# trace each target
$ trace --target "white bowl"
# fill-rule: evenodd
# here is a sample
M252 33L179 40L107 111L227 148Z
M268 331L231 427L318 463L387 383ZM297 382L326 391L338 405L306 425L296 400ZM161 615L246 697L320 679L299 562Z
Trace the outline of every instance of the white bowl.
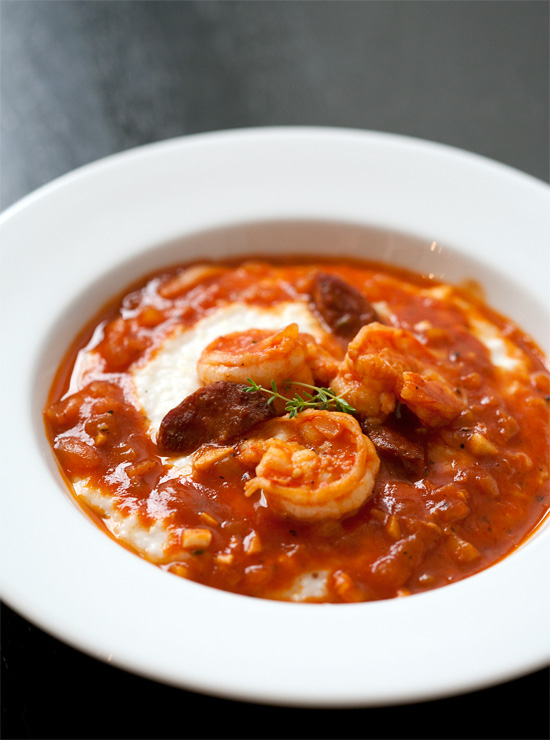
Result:
M147 271L199 255L222 256L229 251L268 253L274 249L347 253L396 262L453 281L466 277L482 279L491 304L516 320L548 351L549 187L497 163L447 147L391 135L343 130L281 128L198 135L147 146L83 168L33 193L0 217L3 265L4 335L3 386L2 597L13 608L50 633L86 653L142 675L175 685L231 698L303 706L360 706L410 702L464 692L497 683L543 667L549 661L549 600L550 528L545 525L522 547L498 564L461 582L417 596L365 604L319 605L278 603L230 594L168 575L113 542L83 515L66 491L44 435L41 414L52 377L71 338L103 302Z

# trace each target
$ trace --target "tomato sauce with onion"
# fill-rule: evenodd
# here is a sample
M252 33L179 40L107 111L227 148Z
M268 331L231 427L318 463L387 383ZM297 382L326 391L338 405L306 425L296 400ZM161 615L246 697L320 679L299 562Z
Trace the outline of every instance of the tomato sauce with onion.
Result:
M490 309L470 289L447 286L412 272L372 262L296 259L266 261L253 259L209 265L198 280L186 280L190 267L181 265L150 275L111 302L84 328L67 353L53 382L45 413L46 432L69 488L81 479L110 499L120 516L132 515L146 528L160 516L171 524L171 538L159 566L170 573L219 589L262 598L292 600L292 585L303 573L323 581L322 596L313 594L304 600L340 603L377 600L414 594L455 582L489 567L516 549L545 520L550 504L548 467L550 378L546 359L531 338L511 321ZM243 488L255 471L243 469L229 454L221 463L179 478L169 478L171 458L161 453L148 430L147 418L130 391L132 366L156 353L173 330L187 329L219 307L237 300L251 306L270 307L289 300L310 304L310 278L318 269L331 273L361 292L371 304L385 306L386 322L414 333L439 359L446 381L468 402L455 420L437 428L428 428L402 403L381 424L389 444L378 446L380 466L372 495L354 515L309 524L272 512L259 497L244 497ZM468 316L474 313L493 326L522 359L517 369L494 367L489 349L468 327ZM83 386L76 371L80 352L93 352L98 362ZM208 533L206 539L182 550L180 531ZM327 347L341 360L346 345L327 336ZM84 504L103 528L104 510Z

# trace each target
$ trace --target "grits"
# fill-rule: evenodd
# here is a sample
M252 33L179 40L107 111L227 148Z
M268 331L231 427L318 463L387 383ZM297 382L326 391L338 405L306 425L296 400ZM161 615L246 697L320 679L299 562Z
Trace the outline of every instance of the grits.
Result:
M199 388L201 384L197 372L197 362L203 349L213 340L238 328L243 331L252 328L279 330L291 323L298 323L300 330L320 337L325 333L318 321L303 302L287 302L270 308L259 308L240 303L233 303L223 306L197 323L193 328L174 332L151 357L136 365L131 372L138 403L145 413L150 423L150 434L155 437L163 417L184 398Z
M132 369L133 399L136 406L148 419L148 435L155 440L160 423L167 412L200 386L196 368L198 359L204 347L219 336L229 333L236 326L245 329L252 328L279 329L293 322L298 323L301 330L320 337L325 333L319 322L305 304L300 302L288 302L269 308L252 307L241 303L233 303L223 306L200 321L191 329L174 331L150 357L146 357ZM125 514L113 506L113 501L84 478L73 483L77 497L101 517L110 533L120 542L129 546L147 559L158 564L169 562L174 550L174 542L180 542L182 528L175 528L168 517L161 517L148 527L136 514ZM297 579L296 584L278 596L297 601L323 595L325 591L324 573L312 576L305 574ZM74 380L76 385L82 384L85 375L98 365L95 350L80 352ZM193 455L186 455L168 463L170 468L165 480L175 479L191 475Z
M147 528L135 513L125 514L115 508L114 503L110 496L104 494L85 479L73 482L75 493L80 500L86 503L88 507L101 517L110 533L120 542L128 545L147 559L155 563L163 563L167 560L172 538L177 537L177 533L171 529L169 521L165 518L160 518Z
M144 559L172 573L218 588L267 599L337 603L392 598L443 586L490 566L522 543L546 516L550 502L548 460L550 380L546 358L519 327L489 309L474 293L394 268L367 263L291 261L287 263L252 262L184 267L153 276L103 312L75 344L54 383L45 415L50 442L77 501L97 516L106 533ZM163 447L163 439L176 440L207 421L208 437L193 447ZM250 417L253 396L261 416L235 436L224 437L225 426L233 419ZM162 437L165 423L173 424L176 436ZM252 366L258 375L245 387Z

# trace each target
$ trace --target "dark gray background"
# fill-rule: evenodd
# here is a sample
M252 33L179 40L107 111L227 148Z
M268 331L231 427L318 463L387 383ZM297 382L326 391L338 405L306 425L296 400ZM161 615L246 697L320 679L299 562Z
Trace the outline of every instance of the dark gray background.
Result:
M256 1L193 2L76 0L3 0L1 7L2 203L3 208L38 186L82 164L117 151L164 138L208 130L265 125L333 125L395 132L447 143L502 161L544 180L549 178L548 119L548 2L521 2L402 1Z
M395 132L454 145L498 160L544 180L549 180L549 4L544 0L505 1L417 0L201 1L125 0L2 0L0 5L1 209L65 172L106 155L160 139L210 130L267 125L332 125ZM4 606L2 700L3 737L328 737L519 738L548 737L548 671L544 671L470 695L412 706L359 710L307 710L261 707L200 696L152 683L99 663L57 642ZM427 648L452 650L452 626L448 645Z

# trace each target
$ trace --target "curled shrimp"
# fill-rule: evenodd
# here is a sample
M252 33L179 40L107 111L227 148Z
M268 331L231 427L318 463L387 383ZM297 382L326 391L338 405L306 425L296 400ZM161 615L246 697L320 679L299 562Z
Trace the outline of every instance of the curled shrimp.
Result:
M312 383L312 374L306 362L306 347L300 338L298 324L291 324L279 331L256 329L231 333L220 337L209 344L203 351L197 364L198 377L206 384L223 380L232 382L243 383L249 378L262 385L270 386L273 380L277 385L290 378L299 382Z
M379 460L372 442L362 431L356 419L348 414L321 410L307 410L293 418L286 416L266 422L255 435L239 445L237 454L243 464L254 465L256 476L245 483L245 495L250 496L257 492L262 492L268 507L276 513L304 521L313 522L328 519L338 519L356 512L371 495L379 468Z
M300 388L293 383L311 384L318 383L325 387L336 374L339 366L339 361L310 334L300 333L297 324L293 323L279 331L256 329L230 333L215 340L204 349L197 364L198 377L206 384L221 381L243 383L251 380L266 387L282 386L286 395L292 397ZM279 414L284 412L284 404L276 400L275 406Z
M436 357L407 330L387 326L374 322L362 328L348 347L347 353L336 376L331 383L332 388L338 395L345 395L346 399L360 414L373 420L380 421L394 411L398 401L403 403L428 427L443 426L456 417L464 407L464 400L456 395L454 388L438 373Z

